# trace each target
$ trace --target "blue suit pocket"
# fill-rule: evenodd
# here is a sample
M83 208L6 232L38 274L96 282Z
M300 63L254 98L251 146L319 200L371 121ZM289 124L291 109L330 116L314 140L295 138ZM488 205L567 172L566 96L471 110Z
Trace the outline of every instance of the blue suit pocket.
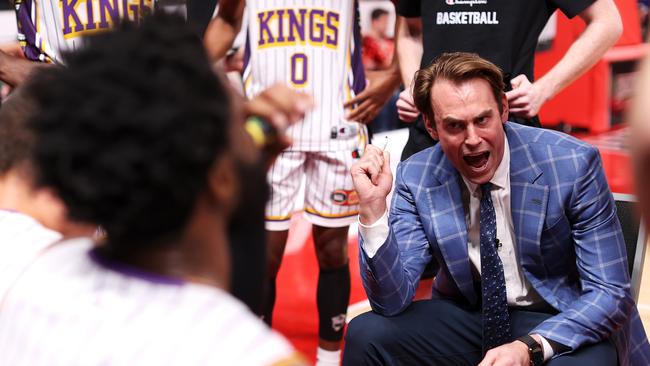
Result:
M568 219L564 216L560 216L553 224L548 226L546 222L540 238L540 246L542 258L549 275L553 276L558 275L566 275L567 268L575 268L575 252L573 249L573 241L571 235L571 228Z

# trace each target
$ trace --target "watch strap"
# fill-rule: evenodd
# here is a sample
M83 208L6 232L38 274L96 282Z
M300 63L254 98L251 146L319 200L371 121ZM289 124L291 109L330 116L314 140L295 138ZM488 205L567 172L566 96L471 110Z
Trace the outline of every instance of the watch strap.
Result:
M524 343L528 346L529 355L530 359L530 364L533 366L537 366L542 365L544 359L542 346L532 337L529 335L525 335L516 339Z

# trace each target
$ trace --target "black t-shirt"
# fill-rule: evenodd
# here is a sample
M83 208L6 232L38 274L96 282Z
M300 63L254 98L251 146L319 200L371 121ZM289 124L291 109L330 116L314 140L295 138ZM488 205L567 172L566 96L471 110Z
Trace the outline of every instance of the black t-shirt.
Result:
M551 14L558 8L571 19L592 4L596 0L516 0L512 1L498 0L399 0L398 13L405 17L422 17L424 54L420 65L426 66L436 57L445 52L463 51L476 53L501 67L507 79L524 73L532 82L533 76L534 53L539 35Z
M211 19L216 7L218 0L187 0L186 4L187 8L187 18L189 23L194 26L202 37Z

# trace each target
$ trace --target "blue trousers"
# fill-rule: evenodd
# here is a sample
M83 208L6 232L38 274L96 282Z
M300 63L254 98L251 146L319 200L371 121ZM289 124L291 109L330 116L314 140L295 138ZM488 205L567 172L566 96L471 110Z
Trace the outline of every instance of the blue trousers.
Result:
M482 360L482 323L480 310L466 309L449 300L433 299L413 302L404 312L392 317L386 317L373 312L362 314L351 321L347 329L343 359L343 365L468 365L475 366ZM578 365L601 366L617 366L617 356L615 346L607 340L596 344L584 346L576 351L550 360L546 365L551 366L569 366ZM553 314L520 310L511 310L510 315L513 340L525 334Z

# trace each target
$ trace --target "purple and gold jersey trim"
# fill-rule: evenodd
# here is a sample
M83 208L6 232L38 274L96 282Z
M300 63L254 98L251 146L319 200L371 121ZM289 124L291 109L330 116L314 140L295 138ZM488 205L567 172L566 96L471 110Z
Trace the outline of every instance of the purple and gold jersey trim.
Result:
M343 213L339 213L337 214L320 212L310 207L305 207L304 211L309 214L321 217L322 218L332 219L345 218L355 216L359 214L358 210L355 210Z
M182 279L165 276L146 271L123 263L112 260L104 256L97 248L93 248L88 253L88 255L93 262L104 268L121 274L130 277L136 278L153 283L169 285L184 285L186 282Z
M362 63L362 41L360 25L360 15L358 1L355 1L355 20L353 23L353 36L351 42L352 54L351 66L353 75L353 79L351 87L355 94L356 95L362 92L366 88L366 83L364 67Z
M354 21L352 25L352 34L346 56L346 79L344 82L346 99L351 99L353 98L364 90L366 86L366 81L364 68L362 62L362 56L361 47L362 43L361 32L359 23L360 17L358 2L355 1L354 12Z
M39 20L38 8L33 0L15 0L15 7L18 32L18 39L22 47L26 58L33 61L48 62L52 62L45 51L45 45L40 35L38 27Z

